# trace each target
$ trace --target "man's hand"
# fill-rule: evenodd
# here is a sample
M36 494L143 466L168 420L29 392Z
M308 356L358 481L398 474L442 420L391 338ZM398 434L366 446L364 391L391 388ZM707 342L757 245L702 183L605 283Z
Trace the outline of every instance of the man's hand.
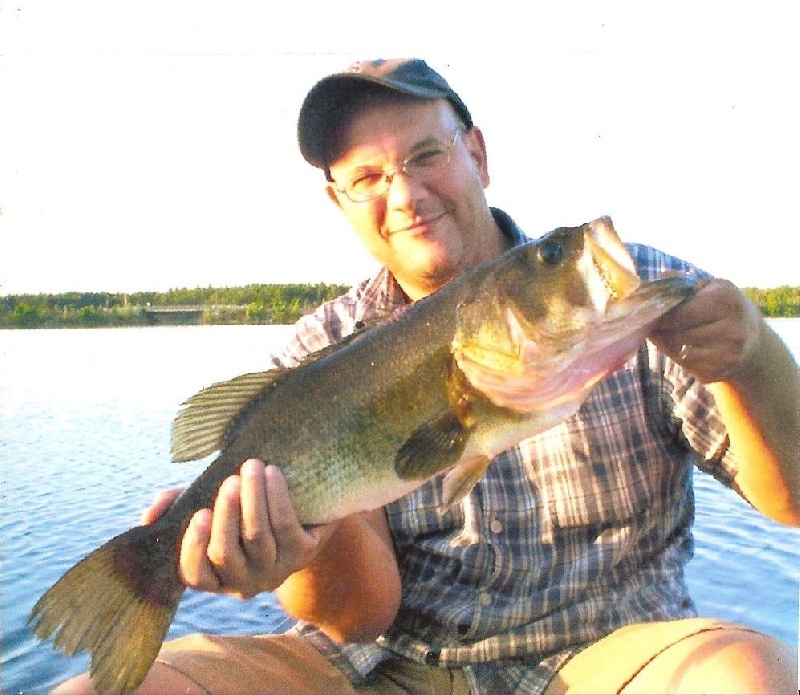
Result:
M651 337L665 352L708 385L725 423L738 468L736 481L743 495L755 508L776 521L800 527L800 457L797 452L800 439L800 372L789 350L742 291L727 281L711 280L702 284L695 297L667 313L659 323Z
M261 592L274 590L290 575L309 564L332 532L336 524L305 529L297 520L285 481L279 469L273 466L265 467L261 461L250 459L243 464L239 475L234 475L225 480L221 486L213 509L201 509L193 516L182 541L179 564L182 579L188 587L215 593L223 593L243 598L249 598ZM142 516L142 523L153 523L175 500L182 490L174 489L160 492Z
M728 281L715 279L701 282L696 295L667 313L658 324L650 337L666 353L705 383L710 383L729 379L747 367L757 352L764 322L757 308L742 291Z

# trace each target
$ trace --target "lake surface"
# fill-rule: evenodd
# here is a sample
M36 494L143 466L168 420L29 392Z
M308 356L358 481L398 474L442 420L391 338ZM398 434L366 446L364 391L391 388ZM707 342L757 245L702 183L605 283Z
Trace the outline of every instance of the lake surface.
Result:
M108 538L134 525L157 489L190 483L203 467L203 463L175 464L169 463L169 427L181 401L209 383L263 368L264 354L287 333L285 327L209 326L81 330L0 331L0 615L2 658L0 689L3 693L39 693L88 666L85 654L67 659L30 635L24 623L37 598L69 567ZM800 533L764 519L735 495L703 474L696 474L696 556L689 565L688 579L700 613L743 622L798 646L798 577L800 573ZM264 633L282 631L289 623L269 593L246 602L188 591L170 630L169 638L197 631ZM800 355L800 318L772 321L796 355Z

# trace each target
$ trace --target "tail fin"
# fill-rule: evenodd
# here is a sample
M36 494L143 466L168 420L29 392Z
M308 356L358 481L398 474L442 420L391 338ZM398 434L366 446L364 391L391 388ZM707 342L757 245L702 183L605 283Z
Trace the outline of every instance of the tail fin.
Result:
M42 596L34 607L28 621L37 637L45 640L57 632L54 645L68 655L81 651L91 652L90 674L97 691L109 690L121 694L130 693L141 683L157 655L184 591L178 572L174 531L159 524L134 528L112 539L75 565Z

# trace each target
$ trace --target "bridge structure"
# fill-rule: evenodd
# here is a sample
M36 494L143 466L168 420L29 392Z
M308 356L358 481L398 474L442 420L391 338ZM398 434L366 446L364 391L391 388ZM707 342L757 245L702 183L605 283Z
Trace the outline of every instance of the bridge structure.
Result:
M149 323L169 323L200 320L207 312L216 319L223 313L243 313L247 310L247 306L237 305L148 305L143 307L142 311Z

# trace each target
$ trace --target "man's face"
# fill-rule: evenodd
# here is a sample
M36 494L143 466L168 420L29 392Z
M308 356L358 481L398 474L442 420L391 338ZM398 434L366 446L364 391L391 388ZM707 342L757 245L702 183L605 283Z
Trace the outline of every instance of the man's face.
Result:
M339 149L342 154L329 167L334 182L328 186L328 194L345 214L368 251L391 271L410 298L415 299L430 293L464 270L485 258L487 243L496 233L483 190L489 182L484 143L478 128L456 134L461 125L450 106L445 100L415 101L372 105L355 115L343 133ZM339 190L361 172L390 171L397 169L385 193L368 202L354 202ZM450 161L443 167L416 177L410 176L398 167L407 159L432 147L450 147Z

